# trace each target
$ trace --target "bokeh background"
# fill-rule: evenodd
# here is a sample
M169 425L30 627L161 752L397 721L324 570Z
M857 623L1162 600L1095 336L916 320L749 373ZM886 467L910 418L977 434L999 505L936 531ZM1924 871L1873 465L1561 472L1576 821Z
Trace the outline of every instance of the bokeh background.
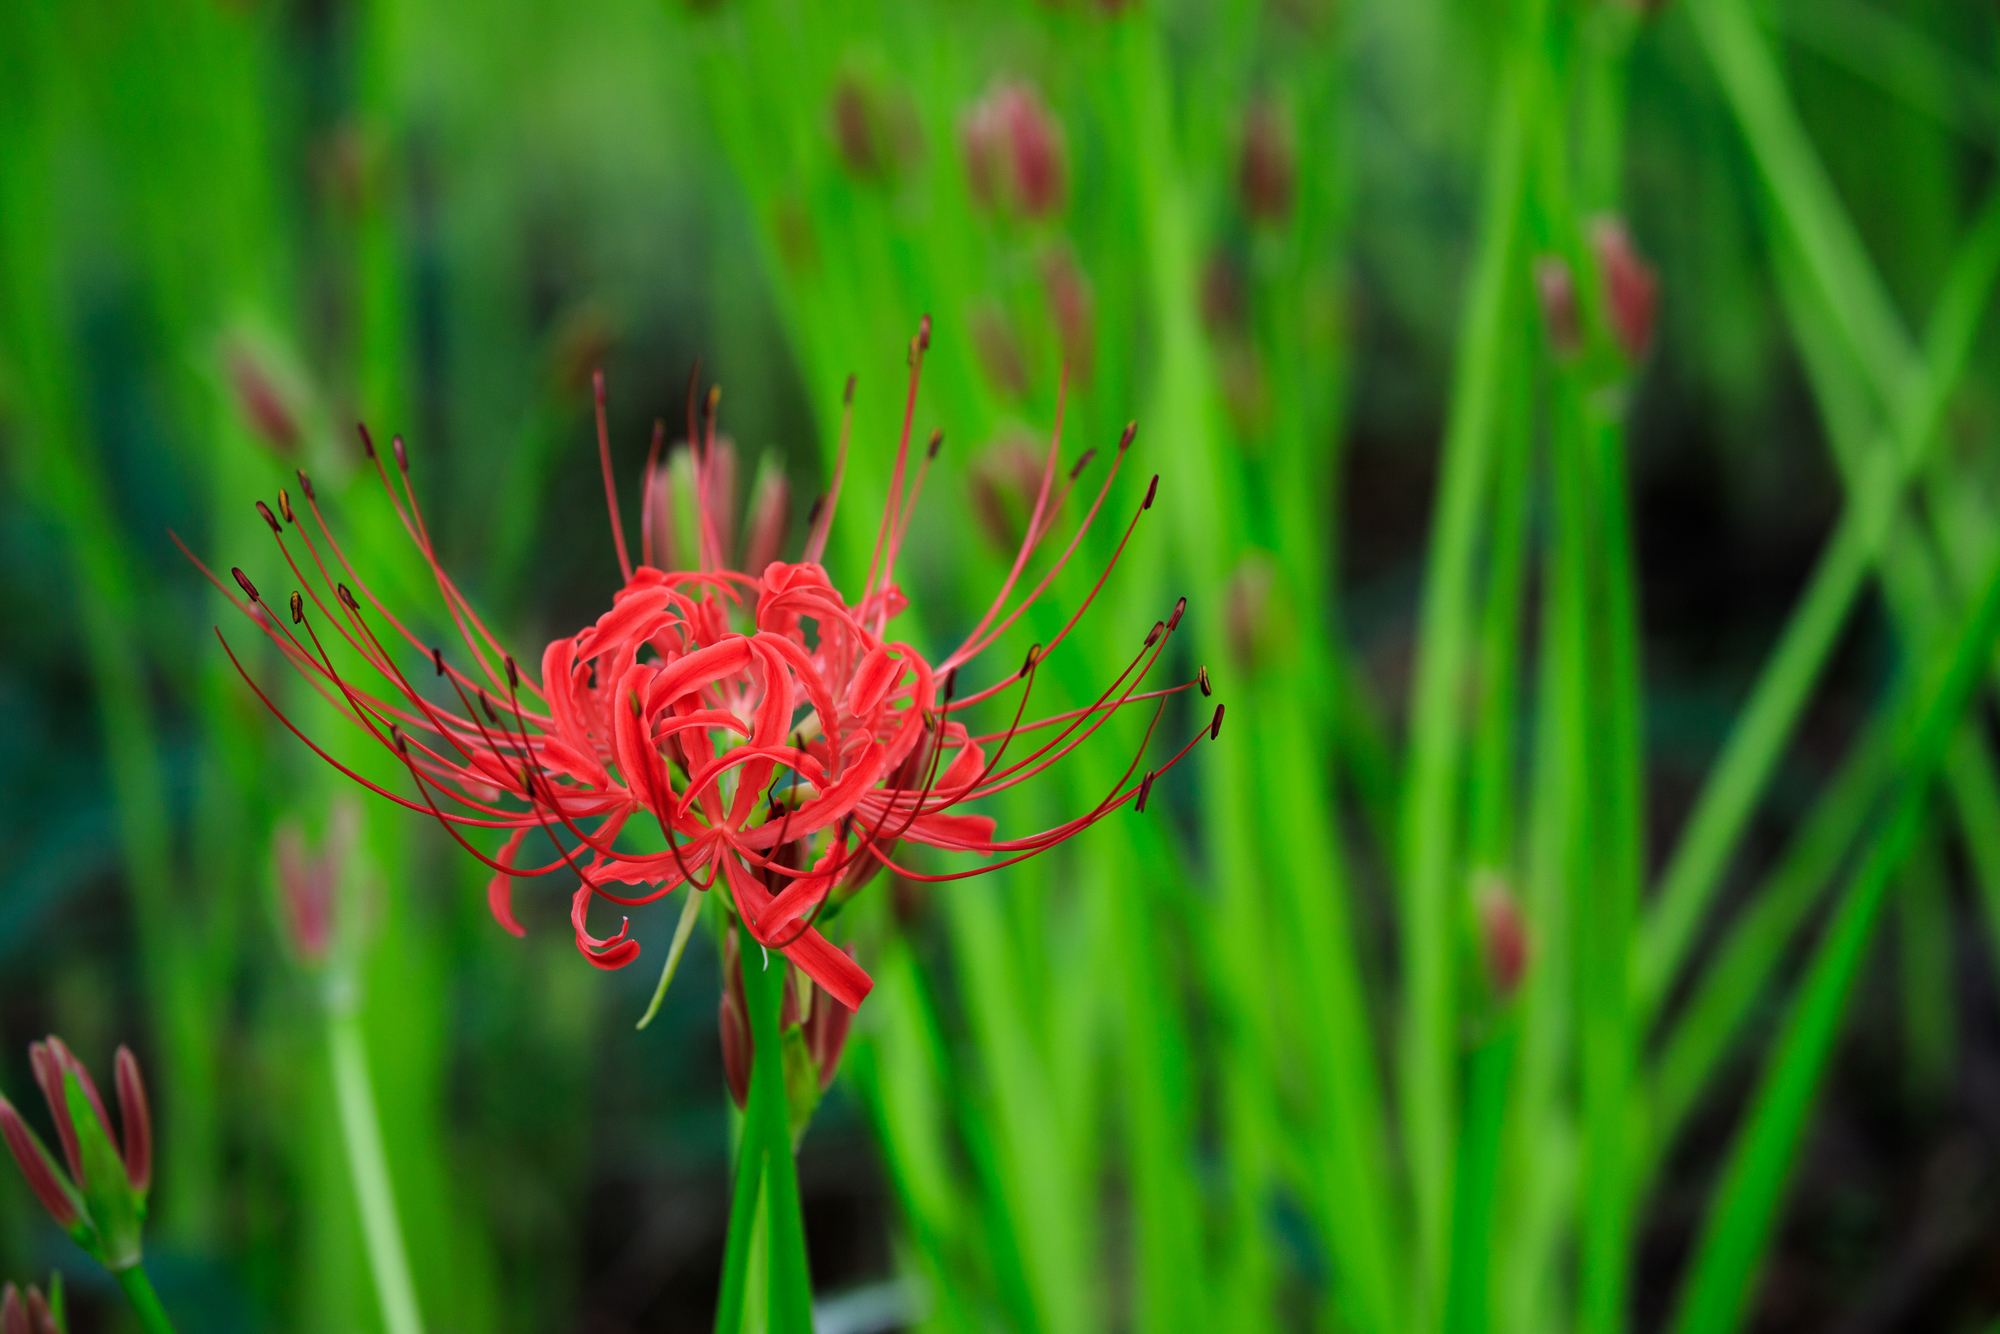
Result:
M1982 661L1975 608L1992 562L2000 368L1992 305L2000 16L1965 0L1285 0L1131 5L464 0L10 0L0 21L0 1084L26 1106L28 1041L58 1031L95 1067L129 1041L152 1074L162 1158L147 1259L183 1330L380 1328L330 1089L323 975L300 960L276 881L275 831L328 838L345 790L259 709L210 630L251 635L176 548L285 584L253 505L308 468L369 579L432 628L440 614L360 455L353 424L402 435L446 565L523 656L599 614L616 584L591 421L589 372L603 367L629 525L651 422L677 423L697 356L742 457L787 470L797 531L828 470L846 375L858 376L853 473L833 565L864 563L900 417L905 343L926 311L937 329L917 426L947 436L906 561L917 643L950 643L1003 574L1067 363L1064 462L1141 423L1128 472L1049 610L1077 606L1154 471L1162 499L1055 668L1051 697L1089 700L1179 594L1231 722L1155 799L1031 868L927 889L879 881L844 925L880 984L799 1160L823 1329L1981 1329L2000 1309L2000 815L1982 712L1953 730L1910 721L1942 663ZM341 887L341 927L423 1316L434 1331L686 1329L709 1322L726 1220L731 1125L716 1034L717 951L701 937L656 1024L636 1032L674 912L640 913L641 962L603 975L576 957L559 888L517 890L525 942L490 921L479 868L433 828L368 800ZM10 1170L0 1171L0 1273L69 1275L81 1330L122 1329L123 1311ZM1041 824L1096 800L1141 738L1110 728L1099 751L995 814ZM1887 891L1841 955L1826 944L1873 882ZM1039 616L1005 643L996 677L1062 621ZM1177 707L1160 724L1176 746L1202 719ZM1707 863L1684 864L1703 801Z

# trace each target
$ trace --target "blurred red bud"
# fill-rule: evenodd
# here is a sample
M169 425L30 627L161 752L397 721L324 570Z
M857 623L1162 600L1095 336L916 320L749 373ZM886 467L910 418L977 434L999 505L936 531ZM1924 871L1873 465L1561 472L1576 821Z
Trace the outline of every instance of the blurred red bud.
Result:
M1489 873L1480 877L1474 898L1481 950L1488 977L1498 996L1503 1000L1511 999L1518 989L1528 963L1529 943L1525 922L1519 905L1507 881L1499 875Z
M153 1152L153 1140L149 1105L139 1064L129 1047L120 1044L114 1056L114 1080L120 1111L120 1126L122 1133L122 1156L132 1189L142 1195L149 1191Z
M972 198L982 208L1015 212L1027 218L1042 218L1062 208L1066 192L1067 163L1062 130L1032 85L1019 81L1000 81L970 109L961 134Z
M80 1215L70 1194L58 1177L55 1165L49 1153L4 1095L0 1095L0 1134L36 1197L58 1225L66 1230L74 1228L80 1220Z
M1613 331L1627 358L1640 359L1650 346L1655 322L1659 283L1652 269L1638 253L1623 219L1605 214L1592 221L1589 231L1591 247L1601 275Z
M781 467L765 466L759 473L749 511L744 571L760 576L770 563L780 558L785 543L790 517L790 497L787 479Z
M278 830L274 840L281 905L291 946L301 961L313 967L325 961L331 938L332 897L339 869L329 849L316 856L308 852L302 830L296 823L287 823Z
M0 1292L0 1334L31 1334L27 1312L22 1303L16 1286L9 1281Z
M237 409L245 425L267 445L288 457L295 452L301 436L297 417L275 375L260 356L244 342L232 341L224 352L224 368Z
M27 1288L26 1299L29 1334L66 1334L54 1313L38 1288L32 1284Z
M1064 364L1078 386L1088 385L1094 368L1095 342L1095 318L1094 299L1088 279L1068 248L1055 248L1045 254L1041 265L1045 296L1055 325Z
M1582 345L1575 284L1569 265L1561 256L1545 255L1535 261L1533 275L1534 287L1544 326L1551 348L1559 356L1572 356Z
M980 365L990 385L999 392L1017 398L1026 393L1028 376L1021 350L1005 314L994 304L978 307L971 316L971 334Z
M1262 100L1252 105L1245 118L1237 177L1239 199L1246 216L1258 222L1281 223L1291 214L1296 188L1296 155L1291 127L1281 108Z
M804 1026L807 1048L813 1060L822 1093L830 1086L838 1067L851 1026L853 1012L844 1007L828 993L815 984L810 987L811 1007ZM844 951L852 958L853 951L850 945Z

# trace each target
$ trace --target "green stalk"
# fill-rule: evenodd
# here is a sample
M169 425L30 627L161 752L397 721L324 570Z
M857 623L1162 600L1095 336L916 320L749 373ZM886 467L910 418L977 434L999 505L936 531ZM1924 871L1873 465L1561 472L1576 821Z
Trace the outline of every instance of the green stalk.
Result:
M1470 595L1500 399L1510 293L1520 266L1522 201L1527 175L1527 141L1538 78L1533 46L1509 60L1502 82L1488 154L1477 249L1458 354L1420 625L1420 648L1412 692L1410 753L1402 825L1404 971L1407 990L1401 1108L1415 1205L1417 1328L1440 1321L1449 1271L1450 1218L1457 1095L1457 950L1461 896L1457 891L1457 801L1461 761L1462 699L1475 621Z
M145 1334L173 1334L173 1327L142 1265L134 1264L126 1268L114 1271L114 1276L125 1295Z
M769 1334L812 1334L811 1285L785 1086L780 1021L787 964L760 947L739 952L754 1051L748 1101L743 1126L717 1315L717 1334L733 1334L750 1328L747 1308L763 1305L763 1297L749 1291L760 1258L766 1270Z
M1955 730L2000 628L2000 562L1994 562L1976 606L1966 618L1910 742L1898 758L1903 780L1894 814L1877 835L1814 954L1711 1203L1672 1325L1673 1334L1722 1334L1737 1327L1749 1301L1752 1282L1767 1247L1806 1122L1884 899L1920 828L1928 784Z
M367 1052L358 1014L353 1005L334 1000L328 1007L327 1034L337 1104L349 1169L383 1322L387 1334L422 1334L423 1328L397 1210L367 1062Z

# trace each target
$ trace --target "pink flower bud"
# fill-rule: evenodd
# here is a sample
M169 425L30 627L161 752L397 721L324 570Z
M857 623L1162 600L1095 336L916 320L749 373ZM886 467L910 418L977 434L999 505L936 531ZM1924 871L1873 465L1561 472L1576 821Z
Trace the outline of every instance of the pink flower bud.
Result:
M64 1088L62 1059L46 1043L38 1042L30 1045L30 1059L33 1075L50 1110L72 1179L81 1184L82 1178L80 1154L76 1132L70 1116Z
M805 1034L808 1050L814 1062L822 1093L830 1086L838 1067L851 1026L853 1013L815 984L810 990L811 1010L805 1021ZM844 951L852 958L851 946Z
M27 1290L26 1298L29 1334L66 1334L38 1288L31 1284Z
M1604 287L1613 332L1627 357L1636 360L1643 356L1651 344L1656 314L1659 284L1653 270L1637 252L1623 219L1607 214L1594 220L1590 227L1590 241Z
M152 1164L152 1131L149 1106L139 1065L135 1056L127 1046L119 1045L114 1058L115 1085L120 1109L123 1160L133 1191L143 1195L149 1190Z
M278 452L289 455L296 450L301 437L296 414L274 375L252 349L242 342L232 342L224 353L224 368L239 414L253 433Z
M27 1312L22 1303L16 1286L9 1281L0 1292L0 1334L31 1334Z
M1056 248L1044 255L1041 267L1045 296L1055 325L1064 363L1077 385L1088 385L1094 368L1095 342L1095 319L1094 298L1087 278L1068 249Z
M982 209L1011 211L1028 218L1042 218L1062 208L1066 192L1066 154L1061 129L1033 86L1016 80L996 83L970 111L963 129L963 146L972 198Z
M1296 189L1296 157L1291 128L1281 109L1267 101L1254 104L1246 115L1238 170L1238 193L1245 215L1256 221L1275 224L1284 222L1292 210Z
M1573 356L1579 349L1582 343L1574 279L1567 263L1561 256L1545 255L1535 261L1533 275L1535 291L1545 330L1552 350L1560 357Z
M80 1216L71 1195L57 1176L54 1162L46 1149L4 1095L0 1095L0 1134L35 1195L58 1225L67 1230L77 1226Z
M780 558L787 534L790 516L789 484L781 467L767 466L760 470L749 510L744 571L760 576L769 564Z
M293 949L304 963L315 966L324 961L330 943L332 897L337 870L330 857L309 855L299 826L288 823L278 831L274 840L281 901L285 923Z
M1474 899L1481 949L1489 979L1501 1000L1511 999L1518 989L1528 963L1529 943L1526 926L1517 900L1504 877L1491 873L1480 876Z
M990 385L1001 394L1017 398L1025 394L1028 387L1028 377L1023 355L1005 314L996 305L988 304L975 309L971 317L972 338L981 368Z

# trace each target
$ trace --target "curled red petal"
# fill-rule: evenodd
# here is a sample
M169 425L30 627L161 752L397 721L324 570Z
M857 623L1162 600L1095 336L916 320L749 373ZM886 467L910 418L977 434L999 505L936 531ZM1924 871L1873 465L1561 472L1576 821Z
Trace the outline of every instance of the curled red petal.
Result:
M525 936L525 930L515 917L511 905L511 885L513 877L506 870L495 873L488 883L487 894L489 909L498 924L517 939ZM528 828L524 827L515 831L502 846L495 859L502 866L511 868Z
M153 1156L153 1139L149 1105L138 1061L129 1048L121 1044L114 1057L114 1074L123 1142L123 1160L132 1189L142 1195L149 1191Z

